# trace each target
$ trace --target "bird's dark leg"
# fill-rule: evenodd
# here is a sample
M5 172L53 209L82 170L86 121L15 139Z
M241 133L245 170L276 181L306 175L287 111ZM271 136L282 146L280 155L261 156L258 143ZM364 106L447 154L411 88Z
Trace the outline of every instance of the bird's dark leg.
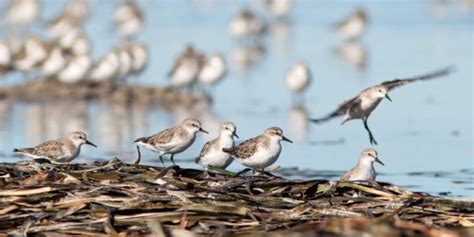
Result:
M164 168L165 167L166 167L164 163L162 155L160 153L159 158Z
M173 166L177 166L176 165L173 158L174 158L174 154L172 154L170 158L171 162L172 160Z
M141 156L140 147L138 146L136 146L138 155L137 159L134 163L134 165L138 165L139 164L141 160Z
M235 174L235 176L240 176L240 175L245 173L251 170L250 168L245 168L245 169Z
M371 145L377 145L377 143L373 135L368 126L367 119L368 118L364 118L363 120L364 126L368 133L369 133L369 137Z

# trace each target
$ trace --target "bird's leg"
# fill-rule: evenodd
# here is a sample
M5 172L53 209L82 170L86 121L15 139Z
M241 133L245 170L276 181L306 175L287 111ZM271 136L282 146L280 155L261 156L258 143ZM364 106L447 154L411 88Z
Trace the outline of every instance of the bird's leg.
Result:
M166 167L164 163L162 155L160 153L159 158L164 168Z
M177 166L176 165L173 158L174 158L174 154L172 154L170 158L171 162L172 160L173 166Z
M245 173L251 170L252 169L246 168L245 169L235 174L235 176L240 176L240 175Z
M364 126L367 131L369 135L369 138L371 145L377 145L377 143L373 135L368 126L367 119L368 118L364 118L363 120Z
M140 147L138 146L136 146L138 155L137 159L134 163L134 165L138 165L140 163L141 157Z

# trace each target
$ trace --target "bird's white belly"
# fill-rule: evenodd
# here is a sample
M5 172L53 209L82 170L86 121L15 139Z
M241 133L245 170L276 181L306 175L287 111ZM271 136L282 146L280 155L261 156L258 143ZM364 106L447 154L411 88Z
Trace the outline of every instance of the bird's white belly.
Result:
M260 169L265 168L273 164L278 158L280 154L281 150L281 146L279 144L277 145L271 146L265 149L260 148L250 157L243 159L239 159L239 162L243 164L245 166L255 169Z
M222 168L226 168L231 163L233 159L229 154L224 152L218 149L214 149L208 153L204 156L200 158L200 164L206 167L209 166L213 166Z
M343 35L344 33L345 38L351 38L358 37L362 32L364 27L364 23L359 19L355 19L357 20L352 20L342 29Z

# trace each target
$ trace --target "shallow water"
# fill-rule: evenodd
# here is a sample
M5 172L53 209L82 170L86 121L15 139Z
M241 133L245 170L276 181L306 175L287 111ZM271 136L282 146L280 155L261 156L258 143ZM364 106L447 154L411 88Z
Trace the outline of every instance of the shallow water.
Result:
M8 103L0 100L0 162L13 162L22 159L10 153L14 147L35 145L45 140L59 137L71 130L81 129L87 131L91 140L99 145L98 149L84 148L78 162L85 162L117 156L127 162L134 161L136 154L132 141L139 136L149 135L180 122L185 117L194 116L199 118L206 129L214 132L211 136L200 136L190 149L176 156L175 160L188 167L197 167L190 159L196 156L204 143L214 135L219 123L230 120L237 124L239 137L246 138L256 136L266 128L274 125L282 127L288 137L297 141L293 144L283 144L283 151L277 164L283 168L298 167L285 172L289 177L306 178L320 177L336 179L343 171L352 168L361 150L370 146L367 135L360 121L353 121L341 126L338 119L319 126L305 123L305 118L322 116L334 109L342 101L350 98L366 87L391 79L415 76L449 65L456 66L456 72L446 78L404 86L390 93L394 102L383 101L368 121L379 144L376 148L386 166L375 166L380 173L379 180L401 185L417 191L474 198L474 158L472 149L473 89L473 9L467 10L456 1L434 6L435 1L401 2L376 2L354 1L339 3L303 1L297 2L290 16L283 20L267 19L270 24L268 33L260 39L248 43L231 39L227 31L228 21L241 9L249 6L263 13L255 1L236 3L229 1L168 1L164 2L144 1L141 6L146 10L146 27L139 37L139 41L147 43L151 57L146 72L129 81L150 86L167 85L166 75L172 64L174 56L190 42L200 51L210 54L219 51L224 53L230 66L229 73L223 82L210 90L213 99L211 104L202 103L191 108L178 108L170 112L156 107L130 108L98 102L58 102L47 104ZM357 44L351 46L366 56L365 68L359 68L336 53L344 44L331 30L330 26L359 6L364 6L368 11L370 19L368 34ZM110 17L117 2L92 1L93 14L86 24L86 30L92 41L94 58L98 58L118 42ZM300 59L307 60L313 73L313 82L304 97L294 98L285 87L284 76L289 67ZM232 57L239 49L259 45L263 50L255 55L253 65L239 65ZM14 72L4 77L0 82L4 86L20 83L30 76ZM61 9L60 1L42 1L51 5L42 9L45 19ZM160 165L156 154L144 150L145 163ZM9 37L6 23L1 23L1 38ZM229 169L235 171L243 168L234 162ZM41 33L39 26L35 26L30 32Z

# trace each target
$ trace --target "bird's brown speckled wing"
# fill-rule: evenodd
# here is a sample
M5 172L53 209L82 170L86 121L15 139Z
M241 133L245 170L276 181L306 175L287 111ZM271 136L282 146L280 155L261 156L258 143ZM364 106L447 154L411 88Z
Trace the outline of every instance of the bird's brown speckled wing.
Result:
M243 142L237 146L236 147L225 150L227 152L233 156L237 158L244 159L251 157L256 151L257 150L259 137L255 137L247 140Z
M342 181L349 181L350 179L351 174L354 169L354 168L344 174L340 179Z
M401 79L397 79L381 83L381 85L385 87L389 91L395 88L408 83L426 80L432 79L444 76L449 74L453 71L453 67L449 67L427 74L410 78Z
M160 144L164 144L168 143L172 140L174 136L182 136L182 134L180 134L180 129L177 127L173 127L175 128L169 128L165 130L164 130L159 133L148 138L148 139L147 143L153 145Z
M31 154L35 156L47 158L55 160L62 158L64 155L63 146L65 145L62 141L58 140L51 140L53 141L48 141L41 144L35 147L31 148L25 148L17 149L17 151Z

